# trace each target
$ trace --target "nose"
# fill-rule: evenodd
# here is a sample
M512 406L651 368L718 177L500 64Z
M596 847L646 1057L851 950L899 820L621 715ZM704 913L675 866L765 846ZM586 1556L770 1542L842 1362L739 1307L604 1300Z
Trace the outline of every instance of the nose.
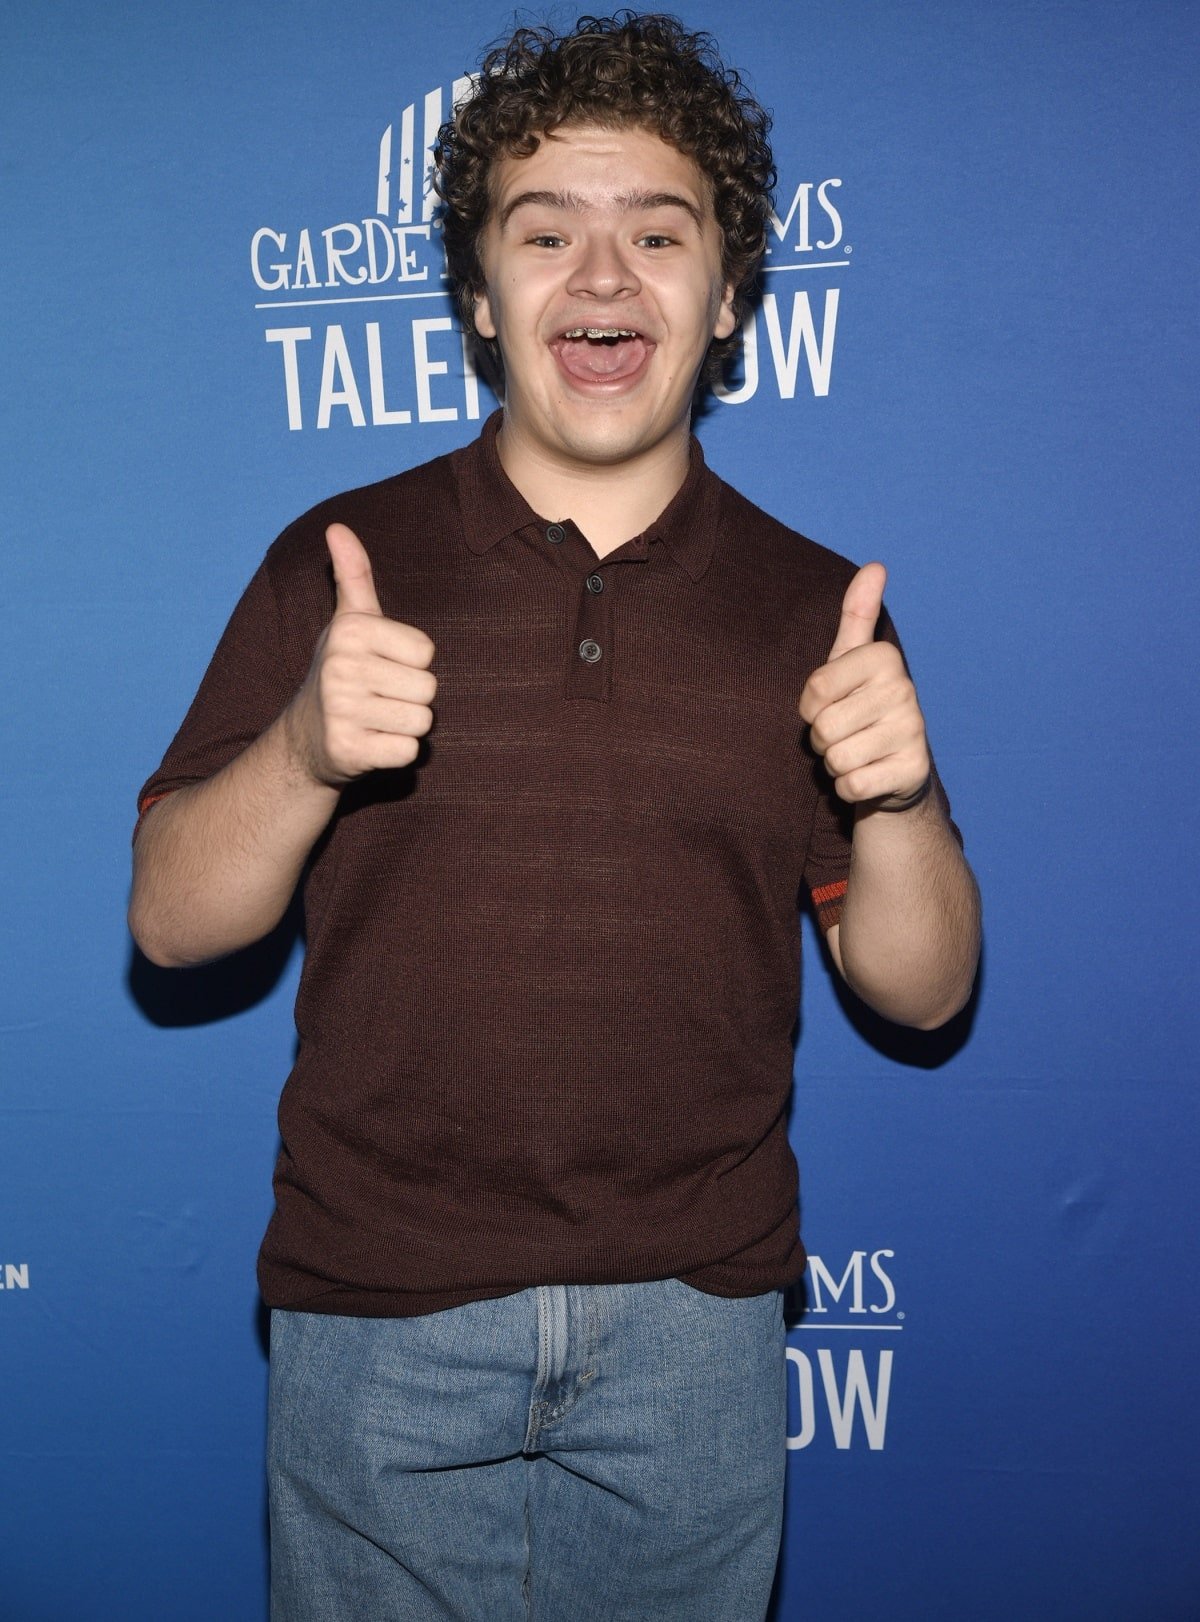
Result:
M608 300L630 297L640 292L640 282L633 259L633 248L622 243L616 233L608 230L594 230L588 232L581 244L581 250L571 268L566 290L573 295Z

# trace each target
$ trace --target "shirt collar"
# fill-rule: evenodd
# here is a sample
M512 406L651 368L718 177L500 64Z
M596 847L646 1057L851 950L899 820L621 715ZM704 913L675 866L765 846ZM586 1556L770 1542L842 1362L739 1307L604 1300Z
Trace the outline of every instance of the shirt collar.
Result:
M503 413L499 409L490 416L476 441L452 453L451 460L458 495L466 544L474 554L482 555L499 541L527 527L546 523L519 493L503 469L496 444ZM710 564L717 536L720 480L708 469L698 440L692 435L688 471L682 485L663 511L644 532L646 541L661 541L673 559L697 582Z

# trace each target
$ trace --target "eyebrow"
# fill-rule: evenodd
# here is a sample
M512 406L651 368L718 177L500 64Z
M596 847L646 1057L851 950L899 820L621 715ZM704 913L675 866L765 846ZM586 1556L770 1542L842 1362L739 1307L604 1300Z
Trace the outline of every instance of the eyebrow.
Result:
M614 196L613 203L622 212L637 212L673 207L685 211L701 230L704 225L704 216L696 204L684 196L669 192L630 191ZM511 216L518 208L528 205L546 207L574 213L585 213L591 205L579 194L569 191L529 190L518 194L505 205L499 215L499 225L502 230Z

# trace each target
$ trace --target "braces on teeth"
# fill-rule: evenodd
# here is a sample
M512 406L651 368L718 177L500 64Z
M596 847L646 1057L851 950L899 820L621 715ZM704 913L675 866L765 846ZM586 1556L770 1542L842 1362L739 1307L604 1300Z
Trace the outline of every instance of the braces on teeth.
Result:
M635 338L639 335L635 331L628 329L606 329L587 327L579 327L563 333L563 337L569 339L581 338L585 337L591 339L620 338Z

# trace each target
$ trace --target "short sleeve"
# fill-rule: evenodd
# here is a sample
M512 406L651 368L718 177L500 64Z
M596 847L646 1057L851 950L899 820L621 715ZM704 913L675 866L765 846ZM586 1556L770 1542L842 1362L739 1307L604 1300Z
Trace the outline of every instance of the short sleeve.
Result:
M248 585L225 628L196 695L160 766L142 787L138 797L138 827L149 808L175 790L210 777L238 755L272 723L293 696L307 668L307 662L297 663L296 649L286 646L272 578L270 553Z
M839 922L848 884L854 816L852 807L838 797L831 778L819 756L810 749L810 764L816 780L817 799L804 870L804 880L810 894L816 919L824 934ZM962 835L952 820L949 801L931 756L931 791L938 799L955 837L962 845ZM881 614L875 640L888 640L904 652L886 607Z

